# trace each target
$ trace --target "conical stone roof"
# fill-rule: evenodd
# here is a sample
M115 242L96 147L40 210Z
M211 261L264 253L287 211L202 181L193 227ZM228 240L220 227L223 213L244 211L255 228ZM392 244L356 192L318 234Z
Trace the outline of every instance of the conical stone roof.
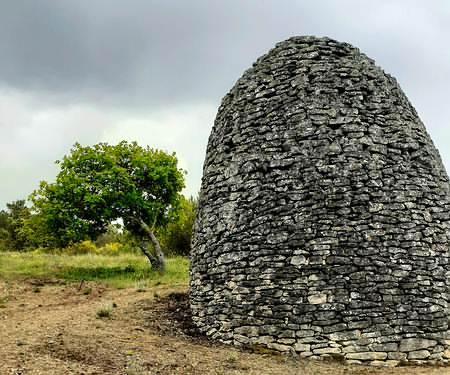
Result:
M278 44L247 70L223 100L218 112L208 145L192 248L190 294L193 317L199 328L213 338L237 345L264 345L280 351L298 351L303 357L328 355L341 356L349 360L443 360L448 353L449 244L450 214L449 180L439 155L416 112L395 80L356 48L328 38L294 37Z

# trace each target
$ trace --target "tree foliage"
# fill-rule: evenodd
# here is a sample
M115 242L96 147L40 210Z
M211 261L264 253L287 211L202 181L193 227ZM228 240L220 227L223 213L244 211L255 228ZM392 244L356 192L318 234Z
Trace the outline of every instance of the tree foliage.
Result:
M184 172L177 167L177 158L162 151L140 146L135 142L129 143L124 141L116 145L104 143L84 147L77 143L61 161L56 161L60 168L55 183L41 182L40 188L30 195L37 215L33 218L35 227L45 228L47 245L62 247L86 239L94 239L107 230L109 223L122 218L125 227L130 233L141 238L144 253L148 247L147 242L151 242L155 248L160 244L155 242L154 231L165 226L176 213L179 205L180 192L184 185ZM28 227L33 228L32 219Z
M25 249L27 245L27 239L23 232L24 223L30 216L30 210L26 205L25 200L17 200L7 204L7 210L0 210L0 246L2 249L13 250L18 250L20 251Z
M180 208L177 217L158 233L162 246L166 252L176 255L188 256L190 254L191 244L192 230L196 215L197 205L197 200L191 196L189 199L182 197L180 201Z

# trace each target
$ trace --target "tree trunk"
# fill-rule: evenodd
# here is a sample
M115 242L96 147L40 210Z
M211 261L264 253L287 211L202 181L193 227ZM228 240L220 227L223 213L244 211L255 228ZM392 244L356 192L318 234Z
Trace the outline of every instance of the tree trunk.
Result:
M141 247L141 249L150 261L155 270L161 273L165 273L166 265L165 258L158 240L157 239L153 232L150 228L145 222L141 220L140 223L141 227L145 232L148 235L149 239L153 246L154 250L154 255L148 252L148 248L145 241Z

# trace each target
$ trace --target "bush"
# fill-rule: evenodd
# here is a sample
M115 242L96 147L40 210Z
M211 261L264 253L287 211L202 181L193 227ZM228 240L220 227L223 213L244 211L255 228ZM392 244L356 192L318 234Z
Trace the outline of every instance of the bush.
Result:
M101 319L102 318L111 318L113 310L111 306L105 306L96 311L96 317Z
M114 243L107 243L103 246L99 248L97 248L97 252L98 254L107 255L117 255L122 251L123 245L117 242L112 242Z
M97 252L97 248L94 243L90 240L86 240L84 241L78 242L67 247L63 250L63 253L70 255L83 255L91 253L92 254L96 254Z

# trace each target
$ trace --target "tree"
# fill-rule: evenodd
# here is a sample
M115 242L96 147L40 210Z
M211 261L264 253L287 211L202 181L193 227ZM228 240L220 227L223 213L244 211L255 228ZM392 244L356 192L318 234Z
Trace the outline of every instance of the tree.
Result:
M192 197L188 198L182 197L180 201L180 208L177 217L164 228L160 232L160 241L162 246L165 251L178 255L188 256L191 248L191 244L192 230L196 215L197 205L197 200Z
M10 246L10 221L9 216L7 212L1 209L0 214L0 251L3 250L7 250Z
M0 239L3 248L7 248L11 250L24 250L27 246L27 240L22 231L25 222L30 216L30 210L26 205L25 200L17 200L7 204L7 211L1 210L0 213Z
M163 272L165 267L164 256L154 231L163 227L176 215L179 204L181 190L184 186L184 172L177 167L177 160L174 154L170 155L162 151L140 147L136 142L130 143L124 141L115 146L104 143L84 147L77 143L62 160L57 162L61 168L55 183L41 182L40 188L33 193L31 197L38 219L51 235L47 239L55 245L62 247L88 238L93 239L106 231L109 223L122 218L125 229L141 239L141 249L155 269ZM153 252L148 244L153 245Z

